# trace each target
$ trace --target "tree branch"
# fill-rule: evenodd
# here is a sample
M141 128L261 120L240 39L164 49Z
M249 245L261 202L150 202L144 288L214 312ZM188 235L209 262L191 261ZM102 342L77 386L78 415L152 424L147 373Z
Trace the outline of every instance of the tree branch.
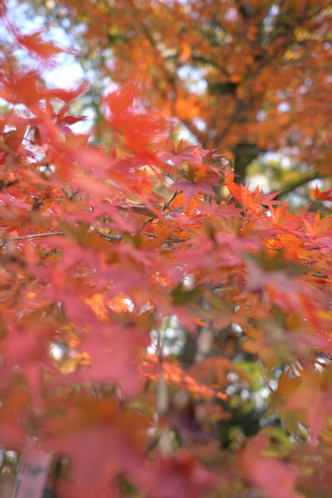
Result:
M309 175L289 185L276 196L275 199L277 200L288 194L292 192L298 188L313 180L321 178L320 174L318 172L314 171Z
M6 243L12 241L27 240L36 238L40 238L52 236L61 236L65 234L59 231L57 232L52 232L32 234L28 235L10 238L6 239L2 236ZM98 230L97 234L102 237L108 240L113 241L121 241L124 237L121 235L109 234L99 231ZM168 241L176 243L177 242L183 242L189 239L187 238L171 237L164 242ZM141 232L142 235L153 238L157 238L158 235L156 234L145 232Z

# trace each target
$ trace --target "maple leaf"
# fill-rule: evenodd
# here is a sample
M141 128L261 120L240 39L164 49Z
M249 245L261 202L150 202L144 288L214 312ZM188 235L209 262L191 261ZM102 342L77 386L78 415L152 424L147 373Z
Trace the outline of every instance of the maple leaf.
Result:
M286 399L281 412L284 416L290 413L301 413L300 419L310 430L312 444L315 443L325 427L332 412L332 405L330 397L330 388L329 383L331 376L331 367L329 366L321 373L315 372L311 377L304 371L301 376L301 382L296 389L293 389Z
M15 74L7 75L0 84L0 97L11 103L16 104L21 103L29 106L42 99L46 95L46 91L41 87L39 80L39 73L35 70L27 70L25 71L19 71Z
M147 421L136 411L121 411L112 400L105 399L97 400L91 397L85 396L78 399L64 399L69 416L70 424L63 417L50 420L44 425L45 447L61 454L65 454L71 461L73 466L73 479L67 484L63 484L60 488L65 497L74 497L91 498L91 495L100 496L105 492L109 493L116 490L118 476L125 471L131 475L138 476L146 472L144 464L141 459L142 445L145 439L142 435L142 431L147 428ZM88 451L82 451L83 446Z
M213 484L215 480L214 476L208 471L198 466L194 458L187 452L181 451L172 459L160 458L155 466L153 474L150 478L150 482L147 488L155 488L155 493L163 498L175 498L180 496L184 498L198 498L203 496Z
M82 343L81 349L90 355L91 360L88 365L81 368L72 374L73 380L84 382L95 382L99 383L110 382L119 386L126 397L132 397L141 390L143 380L137 368L138 355L141 350L149 344L149 338L140 331L135 331L135 329L128 329L117 327L112 327L112 334L110 334L109 328L99 324L99 337L95 334ZM105 337L100 337L102 329Z
M332 189L327 190L322 192L320 191L317 185L316 185L315 189L311 192L313 196L316 201L332 201Z
M6 364L9 369L8 376L14 367L18 367L22 370L35 402L40 402L41 388L42 364L51 366L48 356L48 348L54 333L51 327L44 321L37 326L38 317L42 316L42 311L39 310L28 314L21 319L19 324L14 314L7 312L6 317L8 328L7 334L1 345L2 351L6 360Z
M275 459L262 455L263 450L267 447L267 437L262 435L249 442L242 455L242 465L248 477L256 487L267 493L270 498L300 498L300 495L294 489L295 484L300 472L297 468L293 467Z
M58 99L66 103L70 102L77 98L86 91L88 87L88 82L84 81L71 88L53 88L44 90L45 96L49 99Z
M18 450L24 446L27 442L27 436L24 424L28 417L27 418L26 408L29 403L29 397L26 391L16 389L11 396L6 399L0 409L0 441L3 446L9 449Z
M44 30L39 30L35 32L28 35L22 35L17 32L15 33L17 42L28 50L33 52L39 57L46 60L64 51L64 50L50 42L44 42L42 35L44 34Z
M148 114L138 111L137 104L139 95L138 82L132 81L116 91L109 93L106 99L107 105L110 111L109 121L111 126L119 131L124 135L128 148L142 160L148 164L158 162L157 156L148 145L152 139L161 133L164 128L164 125L161 120Z
M171 189L175 191L183 191L184 193L186 203L188 203L191 199L199 194L205 194L209 196L214 196L215 194L211 186L209 185L191 182L189 181L179 181L181 180L175 182L171 185Z
M278 204L282 204L282 201L274 200L274 198L279 192L274 193L265 195L257 188L252 192L246 187L233 183L232 176L226 175L226 185L233 197L249 210L253 214L257 216L263 214L265 210L261 207L262 205L269 206Z

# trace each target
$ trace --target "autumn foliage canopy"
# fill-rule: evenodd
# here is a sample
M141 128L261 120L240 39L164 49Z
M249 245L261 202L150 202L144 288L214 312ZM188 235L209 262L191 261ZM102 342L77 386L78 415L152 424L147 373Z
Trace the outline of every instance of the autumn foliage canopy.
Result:
M93 144L94 129L89 133L74 132L72 126L85 118L71 114L72 105L87 89L85 84L67 89L46 87L41 76L61 49L49 41L42 31L24 35L8 20L3 7L3 21L11 38L0 58L0 96L7 105L0 122L0 316L1 385L0 446L20 452L34 445L62 457L65 469L56 484L56 496L69 498L116 497L196 498L201 497L254 497L293 498L331 495L332 448L331 443L332 390L331 337L332 328L331 299L332 253L331 190L321 191L317 186L312 192L312 204L294 213L274 195L235 182L232 160L221 152L169 139L171 123L157 112L147 111L141 101L145 77L132 78L105 93L100 103L104 129L111 139L103 144ZM229 418L233 397L239 388L255 389L253 377L236 358L259 370L259 391L265 390L269 410L254 438L240 436L227 446L220 435ZM165 346L166 330L190 335L198 349L192 365L183 364L175 346ZM25 67L17 47L36 62ZM112 136L121 136L122 147L113 147ZM271 418L279 423L277 436L269 422ZM323 210L314 209L317 201Z

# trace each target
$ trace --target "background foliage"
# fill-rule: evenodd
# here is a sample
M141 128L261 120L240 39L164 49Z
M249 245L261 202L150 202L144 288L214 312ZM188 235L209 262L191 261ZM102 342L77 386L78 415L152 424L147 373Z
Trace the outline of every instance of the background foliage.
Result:
M191 133L191 138L206 148L216 148L223 153L233 152L235 161L236 181L243 182L248 173L248 166L255 159L253 171L267 176L267 187L282 188L289 192L313 179L330 175L331 147L331 124L330 120L331 94L331 6L328 0L238 1L144 1L106 2L102 0L86 4L75 0L60 2L34 0L25 11L26 15L35 16L36 12L52 26L64 29L80 51L77 59L84 69L84 74L94 79L86 102L94 108L96 123L95 131L98 139L103 137L99 101L100 93L108 82L123 83L138 73L143 81L142 98L145 107L174 118ZM281 151L289 159L270 164L267 173L265 153Z

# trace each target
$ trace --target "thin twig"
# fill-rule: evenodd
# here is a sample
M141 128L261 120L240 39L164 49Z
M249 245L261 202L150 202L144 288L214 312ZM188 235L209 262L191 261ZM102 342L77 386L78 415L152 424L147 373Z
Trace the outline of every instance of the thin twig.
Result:
M157 234L154 234L146 232L142 231L144 232L141 232L143 236L144 235L149 237L156 238L157 236Z
M99 231L98 230L98 235L106 239L111 241L115 241L122 240L122 235L115 235L109 234Z
M188 236L188 238L180 238L172 237L168 239L170 241L175 243L180 242L184 242L190 240Z
M164 206L162 210L165 211L170 205L176 196L177 196L182 192L180 191L175 191L171 197L168 201Z
M63 235L63 232L48 232L46 233L41 233L33 234L22 236L11 238L8 239L8 241L14 241L26 239L30 239L43 237L52 236L58 236Z
M6 242L22 240L29 239L40 238L52 236L59 236L64 235L63 232L57 231L59 232L52 232L32 234L10 238L6 238L1 236ZM121 241L124 237L121 235L108 234L100 231L97 231L98 235L108 240L113 241ZM183 242L189 240L188 238L183 238L171 237L167 240L174 243L179 242ZM148 237L157 238L159 235L146 232L141 232L141 234Z

